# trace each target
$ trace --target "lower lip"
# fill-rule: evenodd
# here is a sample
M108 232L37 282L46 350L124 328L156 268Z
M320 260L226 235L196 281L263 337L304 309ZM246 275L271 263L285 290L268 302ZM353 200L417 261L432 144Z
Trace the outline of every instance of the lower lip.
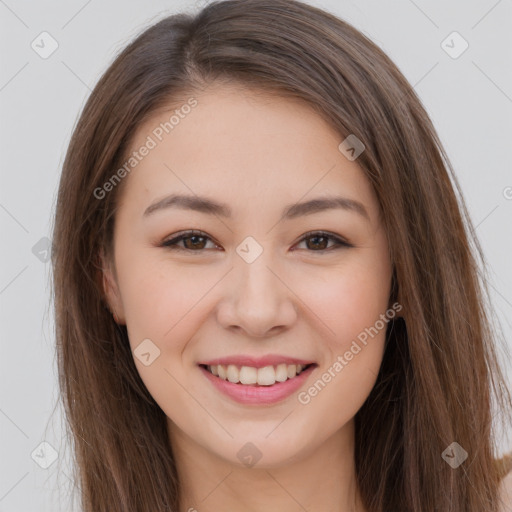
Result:
M265 405L270 404L274 404L287 398L301 387L317 365L313 364L295 377L282 382L277 382L272 386L245 385L238 383L232 383L215 376L203 367L199 366L200 369L206 377L218 390L237 402L245 404Z

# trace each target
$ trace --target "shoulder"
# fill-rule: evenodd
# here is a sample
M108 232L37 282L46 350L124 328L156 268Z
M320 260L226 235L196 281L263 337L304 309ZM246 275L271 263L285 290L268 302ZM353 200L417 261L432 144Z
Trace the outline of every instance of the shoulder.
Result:
M502 475L500 486L500 490L499 494L502 501L502 507L499 512L512 512L512 451L497 462L499 466L502 471Z

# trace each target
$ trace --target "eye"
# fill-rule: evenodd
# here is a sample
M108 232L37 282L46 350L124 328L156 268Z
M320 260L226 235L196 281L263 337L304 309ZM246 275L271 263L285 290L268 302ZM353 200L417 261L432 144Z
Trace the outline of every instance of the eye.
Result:
M299 243L305 242L308 248L317 248L312 252L321 252L326 250L330 250L343 247L352 247L352 245L335 235L327 232L321 231L312 231L314 232L309 232L304 235ZM335 243L331 247L327 247L329 239ZM307 244L309 239L312 243Z
M174 250L181 250L191 252L200 252L205 249L208 241L213 242L207 234L198 230L190 230L181 233L177 236L163 242L161 246ZM305 234L302 238L299 243L305 242L307 247L314 250L309 252L319 252L345 247L354 247L339 237L330 233L322 231L313 231ZM334 242L332 246L327 247L330 240ZM312 244L307 242L312 239ZM177 245L183 242L183 246Z
M205 240L212 240L204 232L196 230L190 230L184 232L173 238L163 242L162 245L163 247L167 247L171 249L175 249L189 251L193 251L198 252L205 248ZM184 242L184 247L177 245L181 242Z

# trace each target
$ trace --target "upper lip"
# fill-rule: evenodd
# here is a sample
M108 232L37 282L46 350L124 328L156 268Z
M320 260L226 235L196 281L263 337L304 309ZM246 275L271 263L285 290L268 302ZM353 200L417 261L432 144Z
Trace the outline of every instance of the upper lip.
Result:
M280 364L285 364L289 365L296 364L308 365L314 363L313 361L307 360L281 355L276 355L270 354L261 357L257 357L244 355L239 355L229 356L213 359L199 363L199 365L213 366L218 365L226 365L245 366L259 368L267 366L276 366Z

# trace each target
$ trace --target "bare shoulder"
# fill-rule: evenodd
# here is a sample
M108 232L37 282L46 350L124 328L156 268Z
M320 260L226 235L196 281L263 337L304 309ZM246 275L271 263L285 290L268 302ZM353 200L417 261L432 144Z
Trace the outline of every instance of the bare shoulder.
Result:
M501 481L500 488L500 495L502 502L502 507L499 512L512 512L512 471L511 471L503 477Z

